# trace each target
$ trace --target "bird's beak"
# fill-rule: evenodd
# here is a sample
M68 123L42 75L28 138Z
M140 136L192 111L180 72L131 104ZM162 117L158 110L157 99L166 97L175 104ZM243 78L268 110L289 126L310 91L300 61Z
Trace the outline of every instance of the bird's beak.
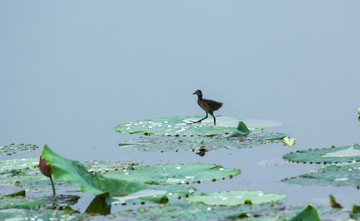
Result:
M195 92L192 94L195 95L197 93Z

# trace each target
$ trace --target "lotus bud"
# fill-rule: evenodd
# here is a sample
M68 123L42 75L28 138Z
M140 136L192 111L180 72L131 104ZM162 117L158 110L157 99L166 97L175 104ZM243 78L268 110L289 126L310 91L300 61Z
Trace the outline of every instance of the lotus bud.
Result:
M51 177L52 173L52 165L51 163L47 165L46 163L46 159L42 159L42 156L40 156L40 160L39 165L40 170L42 173L44 175L48 177Z

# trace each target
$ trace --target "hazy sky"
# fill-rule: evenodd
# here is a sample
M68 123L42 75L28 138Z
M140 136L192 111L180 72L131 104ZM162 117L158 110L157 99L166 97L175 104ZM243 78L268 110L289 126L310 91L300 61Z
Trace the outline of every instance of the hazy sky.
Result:
M195 104L195 98L191 94L197 89L202 89L206 97L224 101L223 114L282 121L291 120L294 116L320 114L334 107L344 106L356 99L360 72L360 1L202 1L0 1L0 57L1 137L4 143L20 140L34 139L34 143L66 139L54 137L54 133L60 137L91 129L90 133L97 133L93 129L102 124L111 131L117 123L146 118L177 115L204 114ZM82 140L91 135L84 132Z

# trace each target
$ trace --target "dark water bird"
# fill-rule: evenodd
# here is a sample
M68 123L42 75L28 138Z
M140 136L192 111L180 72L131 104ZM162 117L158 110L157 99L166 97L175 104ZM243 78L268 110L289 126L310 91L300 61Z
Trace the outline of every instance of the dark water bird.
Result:
M192 94L195 95L195 93L198 97L197 104L206 112L206 116L204 118L194 122L192 123L198 123L202 121L208 117L208 114L212 115L214 120L214 124L216 127L216 119L213 112L221 108L223 104L223 103L208 99L203 99L203 95L201 90L197 90Z

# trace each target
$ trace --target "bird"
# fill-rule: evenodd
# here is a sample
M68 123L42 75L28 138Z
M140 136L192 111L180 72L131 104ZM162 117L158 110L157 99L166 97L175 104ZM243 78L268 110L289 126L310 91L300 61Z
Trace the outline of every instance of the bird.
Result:
M206 112L206 116L203 118L197 121L193 122L194 123L199 123L208 117L208 114L212 115L212 116L214 120L214 126L216 126L216 119L213 113L215 111L219 109L223 106L223 103L221 102L216 101L208 99L203 99L203 95L201 90L197 90L192 94L198 96L197 104Z

